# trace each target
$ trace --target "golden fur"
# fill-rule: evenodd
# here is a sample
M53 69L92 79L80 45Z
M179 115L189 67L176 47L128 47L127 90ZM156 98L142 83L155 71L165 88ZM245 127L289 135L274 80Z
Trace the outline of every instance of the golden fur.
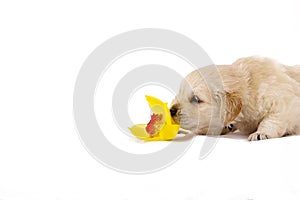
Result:
M288 134L300 133L300 66L285 66L269 58L255 57L246 57L238 60L230 65L209 66L194 71L188 75L182 83L178 94L172 104L172 109L177 112L173 116L175 121L179 122L182 128L197 134L209 134L220 133L224 127L233 122L235 128L244 133L249 134L249 141L281 137ZM223 134L227 131L223 129Z

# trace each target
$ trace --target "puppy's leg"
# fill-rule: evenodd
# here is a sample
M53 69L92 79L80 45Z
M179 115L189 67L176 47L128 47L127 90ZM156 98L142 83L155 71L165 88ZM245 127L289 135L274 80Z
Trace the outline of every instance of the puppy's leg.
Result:
M261 121L258 127L257 131L249 135L248 140L251 141L262 140L272 138L276 138L281 137L286 134L285 133L287 129L286 124L284 121L277 117L267 117Z
M233 124L228 125L230 126L225 126L222 131L221 134L222 135L228 134L233 132L237 130L236 126Z

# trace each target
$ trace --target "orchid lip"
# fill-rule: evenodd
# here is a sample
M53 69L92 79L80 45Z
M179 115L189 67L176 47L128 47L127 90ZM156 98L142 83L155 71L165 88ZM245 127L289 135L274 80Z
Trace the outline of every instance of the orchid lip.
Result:
M147 124L138 124L131 127L129 129L133 135L140 139L147 141L171 140L175 138L179 130L179 124L174 123L171 117L169 109L167 105L167 104L156 98L151 96L146 96L146 100L148 101L149 106L153 113L150 120Z

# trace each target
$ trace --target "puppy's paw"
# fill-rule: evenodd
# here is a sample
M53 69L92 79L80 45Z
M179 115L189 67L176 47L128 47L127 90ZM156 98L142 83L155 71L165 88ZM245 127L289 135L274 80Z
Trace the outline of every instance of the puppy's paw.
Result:
M229 124L229 125L224 127L221 133L221 135L225 135L226 134L231 133L237 130L234 126L233 124Z
M268 139L271 137L267 135L267 134L259 132L255 132L255 133L250 134L248 138L249 141L253 141L262 140Z

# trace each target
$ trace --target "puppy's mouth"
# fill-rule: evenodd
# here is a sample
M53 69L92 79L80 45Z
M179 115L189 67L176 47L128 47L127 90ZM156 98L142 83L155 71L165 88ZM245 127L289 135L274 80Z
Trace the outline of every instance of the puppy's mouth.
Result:
M195 134L200 135L206 135L209 129L209 127L203 126L201 126L200 122L199 124L199 120L194 120L189 117L189 116L184 114L180 112L178 112L177 115L172 117L174 121L175 122L179 124L180 124L180 128L187 130Z
M177 114L176 116L172 116L173 121L177 124L180 124L180 118Z
M187 114L181 111L183 110L177 107L178 106L173 106L170 110L171 115L174 122L181 125L180 126L180 127L185 130L189 131L195 134L199 134L203 135L207 133L208 127L202 127L200 123L199 124L199 119L193 119Z
M176 116L173 117L173 119L176 123L180 124L180 127L186 130L188 130L194 132L193 130L197 129L198 125L198 124L194 122L196 121L191 120L188 116L183 114L179 112Z

